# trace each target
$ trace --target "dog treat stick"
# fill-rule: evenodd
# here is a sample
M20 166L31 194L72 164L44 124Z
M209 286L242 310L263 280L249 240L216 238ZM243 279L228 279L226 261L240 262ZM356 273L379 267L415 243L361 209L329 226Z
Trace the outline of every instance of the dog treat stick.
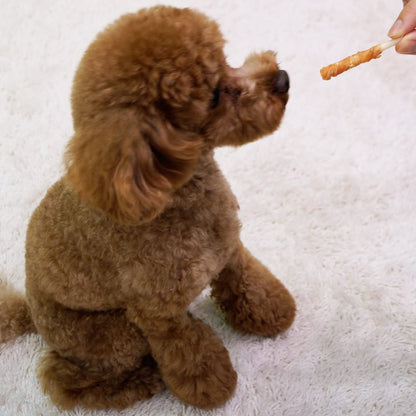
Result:
M380 57L383 51L397 44L401 38L399 38L378 44L367 50L361 51L342 60L333 64L329 65L325 67L320 70L321 76L323 80L329 80L334 77L352 68L376 58Z

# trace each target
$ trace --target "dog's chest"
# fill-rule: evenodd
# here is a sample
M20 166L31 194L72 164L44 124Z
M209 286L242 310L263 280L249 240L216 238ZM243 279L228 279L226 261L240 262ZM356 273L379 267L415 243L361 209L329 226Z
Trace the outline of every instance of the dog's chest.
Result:
M227 183L219 171L215 171L210 177L196 178L187 185L163 214L146 226L138 229L134 237L134 253L132 252L131 272L136 276L129 275L139 281L152 281L152 290L156 290L158 285L166 289L172 285L182 284L188 289L194 285L204 287L214 279L225 266L237 245L240 231L240 223L237 216L238 204Z
M161 216L146 227L140 235L141 245L144 256L153 259L163 257L165 262L179 263L205 261L207 256L213 256L218 263L222 263L229 254L230 250L234 249L239 234L240 224L237 216L238 204L227 183L218 171L214 177L201 180L197 178L186 187L178 198L180 202L174 201L171 207L166 210Z
M194 300L211 281L215 279L230 259L239 242L240 224L237 216L238 204L227 183L219 172L210 181L205 178L202 184L197 180L188 184L176 201L160 216L145 226L139 227L130 237L128 245L122 248L123 255L128 260L120 271L117 281L118 289L128 302L140 307L142 301L147 307L159 309L169 305L170 310L181 310Z

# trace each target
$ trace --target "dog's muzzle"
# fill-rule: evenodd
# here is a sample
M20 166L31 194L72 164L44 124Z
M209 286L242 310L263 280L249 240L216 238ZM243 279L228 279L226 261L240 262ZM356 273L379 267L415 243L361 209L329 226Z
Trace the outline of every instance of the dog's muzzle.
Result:
M283 94L287 93L290 87L289 77L287 72L283 70L279 70L276 74L275 81L275 85L274 89L276 93Z

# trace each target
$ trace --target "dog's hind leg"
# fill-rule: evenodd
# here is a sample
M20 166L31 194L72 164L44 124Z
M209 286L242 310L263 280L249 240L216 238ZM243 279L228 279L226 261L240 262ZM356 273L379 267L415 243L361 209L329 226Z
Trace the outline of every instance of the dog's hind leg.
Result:
M43 389L49 395L54 404L63 409L69 409L79 405L90 409L109 408L123 409L134 405L136 401L148 399L165 387L161 379L159 371L156 364L150 355L143 357L142 362L136 368L122 371L114 368L110 369L99 365L99 363L79 362L62 357L55 351L49 350L41 360L39 367L39 375Z
M133 405L136 401L147 399L164 388L158 368L150 354L150 346L139 328L127 320L123 310L115 310L103 312L92 312L72 310L55 303L45 304L37 305L36 326L51 348L40 361L38 371L43 389L57 406L66 409L79 405L89 408L113 408L122 409Z

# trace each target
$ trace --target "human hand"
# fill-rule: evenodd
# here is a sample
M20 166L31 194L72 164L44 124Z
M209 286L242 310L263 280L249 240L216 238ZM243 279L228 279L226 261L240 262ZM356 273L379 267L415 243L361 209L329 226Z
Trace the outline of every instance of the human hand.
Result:
M409 54L416 54L416 0L403 0L404 5L403 9L399 15L397 19L387 34L392 38L397 38L404 37L396 44L396 50L398 53Z

